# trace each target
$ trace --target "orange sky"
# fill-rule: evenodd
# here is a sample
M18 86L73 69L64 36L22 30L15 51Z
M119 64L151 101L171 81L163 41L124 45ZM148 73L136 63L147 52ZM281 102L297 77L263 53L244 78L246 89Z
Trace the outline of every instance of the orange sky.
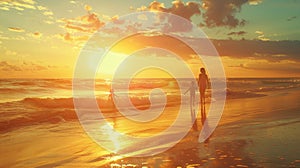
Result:
M242 2L243 8L239 13L230 12L219 18L214 15L216 11L212 11L212 7L186 1L169 3L169 1L154 2L150 1L140 1L135 4L118 3L113 7L113 2L92 2L88 4L80 1L60 2L40 2L33 0L20 0L20 3L8 2L0 2L0 18L2 22L0 29L0 78L72 78L77 59L80 54L82 48L92 35L107 24L112 22L122 26L102 32L105 40L119 34L122 28L126 28L126 31L136 31L140 25L121 19L123 15L141 11L163 11L178 15L190 21L201 28L211 39L220 39L212 41L220 55L227 77L300 77L300 63L299 54L300 42L296 41L300 33L296 26L297 18L293 16L296 10L292 3L286 4L290 8L281 14L287 19L282 28L276 26L277 22L270 20L270 16L262 15L258 18L244 25L241 17L248 19L252 12L260 13L264 11L273 11L276 7L267 2L261 1L252 1L248 4ZM107 60L111 63L119 63L127 54L144 47L159 47L170 51L182 57L196 76L203 65L201 61L189 47L169 37L157 35L152 36L141 34L129 39L123 40L110 51L116 54ZM102 78L111 77L113 70L108 63L105 70L98 73ZM239 25L234 25L221 18L232 15ZM150 77L154 73L156 77L161 75L156 70L147 73L143 76ZM158 57L162 61L167 61L168 58ZM148 57L139 61L146 61L152 57ZM211 14L204 17L205 11ZM151 58L158 59L157 55ZM209 5L221 5L217 3Z

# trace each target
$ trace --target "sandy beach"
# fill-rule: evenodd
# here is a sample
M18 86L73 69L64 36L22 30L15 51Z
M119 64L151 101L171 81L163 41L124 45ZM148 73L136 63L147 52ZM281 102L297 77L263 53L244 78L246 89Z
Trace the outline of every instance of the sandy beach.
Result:
M187 135L178 143L173 147L162 153L153 156L145 157L126 157L112 153L102 148L91 139L84 131L76 117L74 110L66 110L65 108L59 113L63 114L55 117L44 115L44 120L39 117L34 118L36 121L29 120L18 125L9 125L9 121L15 124L15 120L1 119L2 129L0 142L2 155L0 159L1 167L145 167L211 167L215 168L220 167L300 167L300 150L299 146L300 138L298 129L300 125L299 114L300 104L298 103L300 96L300 90L297 88L283 89L266 93L260 92L265 95L248 98L236 98L227 100L221 121L212 136L204 143L198 143L198 137L202 127L200 113L197 118L198 130L191 129ZM111 114L107 114L107 121L117 130L128 134L142 136L150 136L155 134L168 126L177 113L168 113L167 117L161 117L158 123L159 127L142 127L131 123L124 117ZM16 104L2 103L1 106L6 107L6 111L16 109ZM121 142L115 141L114 145L127 145L130 147L136 145L129 142ZM32 116L25 115L18 119L26 121L26 118L32 118ZM170 111L178 108L177 106L171 106L167 108ZM52 110L58 110L49 106L45 109ZM162 144L156 148L161 148L164 144ZM144 149L150 151L154 149ZM29 105L27 110L30 110ZM42 110L38 113L43 113Z

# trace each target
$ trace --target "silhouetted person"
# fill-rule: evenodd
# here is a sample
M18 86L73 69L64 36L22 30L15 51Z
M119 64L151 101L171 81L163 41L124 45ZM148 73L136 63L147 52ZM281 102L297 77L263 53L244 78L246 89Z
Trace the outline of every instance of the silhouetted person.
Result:
M110 91L108 98L109 100L113 101L113 98L117 97L115 96L119 97L115 94L114 89L111 88Z
M110 100L111 104L111 109L115 109L115 105L114 100L115 97L118 97L118 95L116 95L113 88L111 88L109 92L108 99L109 102ZM117 124L116 116L112 116L113 126L115 128Z
M196 82L192 81L190 86L188 90L183 94L187 94L185 93L190 92L190 108L191 110L194 109L195 101L195 93L197 88L195 83Z
M188 90L183 94L187 94L185 93L190 92L190 105L191 117L193 124L193 128L197 130L197 124L195 110L195 96L197 88L195 83L196 82L192 81L190 86Z
M209 83L208 77L204 68L200 68L200 72L198 80L199 91L200 93L201 109L201 114L202 120L205 120L206 116L205 107L205 92L207 87Z
M112 105L111 109L112 108L116 107L115 106L114 99L119 96L117 95L116 94L113 88L112 88L109 90L108 101L110 101Z

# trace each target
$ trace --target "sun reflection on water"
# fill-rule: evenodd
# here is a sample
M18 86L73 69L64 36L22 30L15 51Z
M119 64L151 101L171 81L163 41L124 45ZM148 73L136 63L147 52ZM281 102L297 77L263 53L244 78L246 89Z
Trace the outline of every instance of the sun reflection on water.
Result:
M106 131L106 133L110 136L108 136L110 141L111 141L113 146L112 147L111 149L114 149L112 150L115 154L116 153L120 150L120 137L121 135L119 133L115 132L112 126L108 124L106 124L102 126L101 129Z

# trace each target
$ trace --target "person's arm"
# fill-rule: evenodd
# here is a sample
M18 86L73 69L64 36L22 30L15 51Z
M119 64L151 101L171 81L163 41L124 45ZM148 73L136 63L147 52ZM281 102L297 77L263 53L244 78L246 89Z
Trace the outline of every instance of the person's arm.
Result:
M206 76L207 88L210 88L210 81L207 75Z
M115 98L115 96L118 97L119 97L115 92L114 90L112 94Z
M185 95L189 90L190 92L190 88L189 89L188 88L184 94Z

